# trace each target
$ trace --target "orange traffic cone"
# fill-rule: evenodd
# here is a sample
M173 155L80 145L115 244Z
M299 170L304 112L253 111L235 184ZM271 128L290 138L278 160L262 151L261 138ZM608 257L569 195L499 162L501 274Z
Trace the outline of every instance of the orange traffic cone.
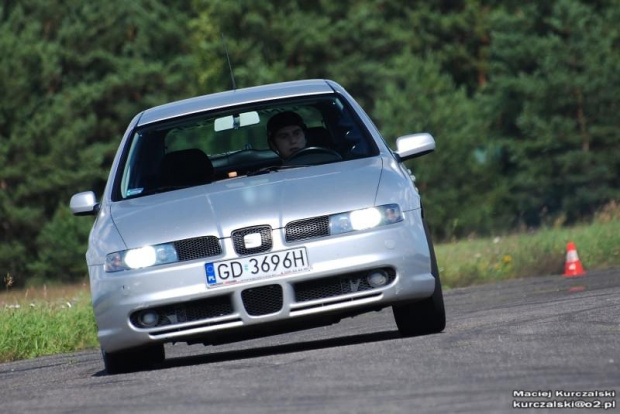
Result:
M572 241L567 244L567 248L564 277L574 277L586 275L584 270L581 262L578 256L576 246Z

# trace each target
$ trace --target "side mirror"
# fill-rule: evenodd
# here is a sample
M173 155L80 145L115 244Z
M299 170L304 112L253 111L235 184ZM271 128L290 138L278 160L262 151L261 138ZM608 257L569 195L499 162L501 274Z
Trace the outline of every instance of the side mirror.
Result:
M95 215L99 210L99 204L97 201L95 194L91 191L86 191L88 192L83 192L73 195L70 201L70 209L72 213L77 216L88 215Z
M397 138L396 143L397 149L396 153L401 160L402 161L422 156L435 150L435 141L432 135L428 133L420 133L418 134L407 135Z

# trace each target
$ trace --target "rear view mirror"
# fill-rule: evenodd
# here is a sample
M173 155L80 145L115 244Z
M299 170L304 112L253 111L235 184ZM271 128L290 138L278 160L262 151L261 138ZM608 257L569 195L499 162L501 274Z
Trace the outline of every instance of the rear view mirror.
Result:
M260 119L259 114L255 111L250 111L252 112L247 112L228 116L216 119L214 123L214 129L216 132L233 129L237 129L244 126L253 125L260 123Z
M407 135L399 137L396 141L397 150L396 153L402 161L422 156L435 150L435 141L432 135L427 133L420 133L418 134Z
M95 215L99 210L99 203L97 202L95 194L91 191L86 191L88 192L83 192L73 195L70 201L70 209L72 213L77 216L84 215Z

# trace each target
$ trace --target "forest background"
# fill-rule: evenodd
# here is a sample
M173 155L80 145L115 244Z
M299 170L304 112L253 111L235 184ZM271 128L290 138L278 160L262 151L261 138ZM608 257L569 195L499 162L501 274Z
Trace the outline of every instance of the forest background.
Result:
M86 273L84 255L92 219L72 217L67 206L71 194L91 189L101 196L122 133L134 115L148 107L183 98L230 89L231 82L221 37L225 36L238 88L304 78L330 78L342 84L362 105L378 125L391 148L400 134L427 131L438 141L436 153L410 163L424 198L425 210L437 242L588 222L601 207L620 199L620 0L456 0L418 1L386 0L303 0L269 1L204 0L109 0L100 3L81 0L4 0L0 8L0 165L0 276L17 285L46 281L70 282L83 279Z

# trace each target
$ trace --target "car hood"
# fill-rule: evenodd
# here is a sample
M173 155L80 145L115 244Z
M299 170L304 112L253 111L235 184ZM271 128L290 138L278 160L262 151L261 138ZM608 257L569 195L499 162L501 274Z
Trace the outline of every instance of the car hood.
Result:
M378 157L324 165L284 170L251 177L240 177L201 186L112 203L110 211L114 222L128 248L203 236L230 237L232 231L249 226L268 225L275 229L283 227L290 221L348 211L374 205L382 170L382 160Z

